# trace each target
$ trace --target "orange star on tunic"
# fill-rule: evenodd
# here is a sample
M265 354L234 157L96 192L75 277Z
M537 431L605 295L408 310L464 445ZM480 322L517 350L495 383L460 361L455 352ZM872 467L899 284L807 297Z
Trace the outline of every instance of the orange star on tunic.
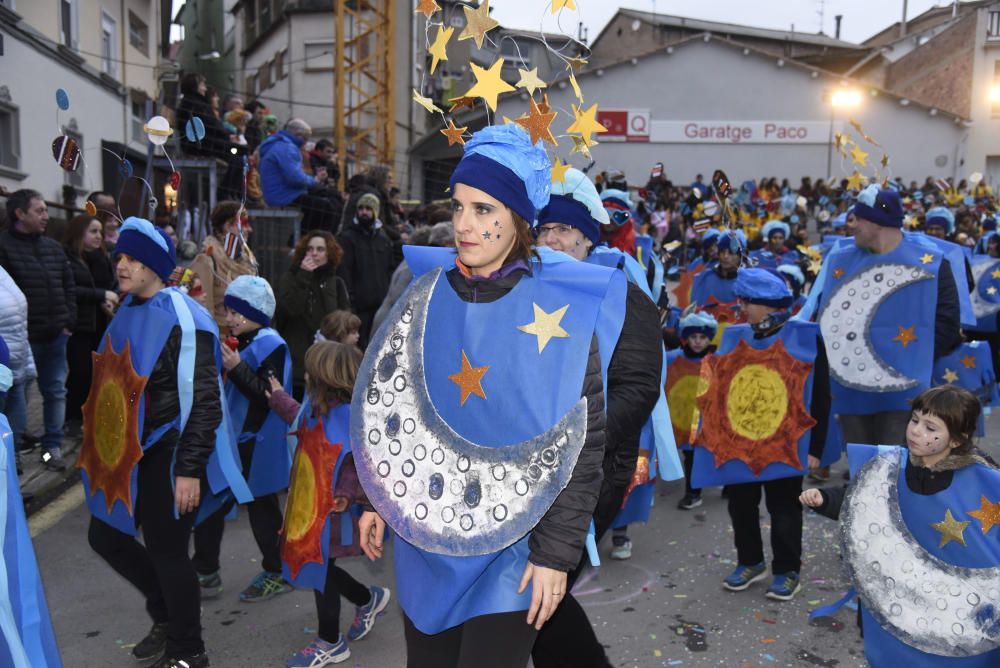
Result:
M518 118L514 121L529 132L531 144L537 144L541 139L555 146L557 146L557 142L551 131L551 125L557 115L557 112L542 113L533 98L529 98L529 114L525 117Z
M800 361L788 353L780 339L764 350L753 348L741 339L730 353L706 358L702 363L701 374L708 388L697 400L704 424L713 425L712 429L702 430L699 443L712 453L717 468L734 459L744 463L756 476L773 463L785 463L799 470L803 467L798 450L798 440L817 423L808 412L804 402L804 389L813 364Z
M971 511L967 511L966 514L979 520L981 524L981 530L984 535L988 533L992 527L1000 525L1000 501L994 503L989 501L986 496L981 496L981 505L979 510Z
M836 268L833 273L835 279L839 279L843 277L844 271L840 268Z
M904 348L907 348L910 343L917 340L917 338L914 333L915 326L905 328L902 325L898 326L898 335L891 340L901 343Z
M93 366L91 390L83 407L83 439L77 465L86 472L90 494L95 496L98 491L102 491L109 515L116 501L122 501L130 515L134 514L131 484L132 471L143 455L139 431L139 406L148 378L137 374L131 360L130 343L127 339L121 352L116 354L108 334L102 353L93 353Z
M967 369L971 369L976 368L976 362L975 358L967 354L962 357L961 362L963 366Z
M460 401L460 405L464 405L470 395L474 394L485 400L487 398L484 390L482 386L482 378L489 369L489 366L477 367L472 366L466 354L463 349L461 356L461 371L455 374L448 376L450 380L458 385L461 393Z
M324 564L322 534L327 518L334 509L333 476L343 445L327 442L323 421L320 417L312 428L306 428L304 423L298 428L298 442L292 467L283 528L281 532L282 539L281 552L282 560L286 562L293 578L297 577L302 567L307 563Z
M467 130L467 127L456 127L453 120L449 118L448 125L445 129L440 130L441 134L447 137L449 147L455 144L465 145L465 141L462 134Z

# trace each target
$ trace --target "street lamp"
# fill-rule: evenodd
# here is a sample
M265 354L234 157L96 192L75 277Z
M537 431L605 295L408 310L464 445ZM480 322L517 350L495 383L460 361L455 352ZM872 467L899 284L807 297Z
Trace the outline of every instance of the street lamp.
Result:
M861 94L857 90L845 87L834 90L829 94L830 116L827 159L827 181L831 179L831 174L833 143L833 134L834 117L836 109L852 109L858 107L861 103Z
M995 84L991 86L990 91L989 98L991 102L1000 102L1000 84Z

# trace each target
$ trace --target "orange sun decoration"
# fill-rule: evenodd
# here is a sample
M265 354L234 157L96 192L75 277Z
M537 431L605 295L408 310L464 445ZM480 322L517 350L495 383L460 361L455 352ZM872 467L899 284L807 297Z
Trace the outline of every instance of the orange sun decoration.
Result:
M283 560L287 563L293 578L297 577L302 567L308 562L323 564L322 543L322 533L328 516L334 509L333 484L332 478L337 461L343 448L342 444L329 444L326 438L322 417L312 428L305 428L303 424L298 430L299 440L293 463L283 526L281 551Z
M670 414L675 441L678 445L694 442L700 417L696 398L708 388L700 374L701 362L695 362L680 356L669 363L664 389Z
M673 293L677 299L677 306L683 310L690 304L691 292L695 277L705 269L704 264L692 270L687 271L682 275L678 284Z
M697 399L706 428L701 430L700 443L713 454L717 468L734 459L744 462L756 476L770 464L781 462L799 469L798 441L816 422L809 414L803 401L804 388L813 364L799 361L789 354L780 338L775 344L764 350L754 349L741 339L730 354L707 357L702 366L702 375L708 383L708 390Z
M131 473L143 454L139 436L139 406L148 378L137 374L131 362L130 344L127 339L121 352L116 354L108 334L103 352L93 352L93 372L91 390L83 407L83 435L78 464L87 474L91 496L102 490L109 515L116 501L122 501L130 515L134 514L131 489Z

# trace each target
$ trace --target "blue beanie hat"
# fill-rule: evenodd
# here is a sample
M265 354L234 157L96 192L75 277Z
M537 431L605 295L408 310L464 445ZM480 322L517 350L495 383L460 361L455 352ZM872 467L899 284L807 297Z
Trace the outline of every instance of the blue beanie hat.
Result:
M982 222L982 227L983 231L991 231L996 230L997 226L997 221L991 217L987 217Z
M790 289L785 281L775 272L756 267L743 269L738 271L734 287L734 292L737 297L753 304L757 304L779 308L786 308L791 304L793 297Z
M150 221L133 216L126 219L119 230L119 235L113 255L125 254L140 262L151 270L164 282L168 281L177 264L175 247L172 241L163 230L153 225Z
M464 156L451 176L450 187L453 193L457 184L461 183L483 191L503 203L531 225L535 224L536 213L548 204L551 185L551 164L545 150L539 145L532 145L528 134L514 123L500 126L488 126L475 133L465 145Z
M771 220L762 227L762 237L765 239L770 239L771 235L776 232L781 232L787 240L790 235L790 228L788 224L780 220Z
M876 184L871 184L859 193L854 209L854 213L858 218L863 219L884 227L901 228L904 216L901 198L896 191L889 189L880 190Z
M269 325L274 313L276 303L274 294L270 285L265 279L256 276L242 275L234 279L226 289L223 302L225 306L255 322L264 326Z
M711 339L715 336L718 326L716 319L710 314L706 312L693 312L683 317L680 321L679 326L680 338L685 339L696 333L700 333Z
M721 235L721 231L715 228L710 228L705 231L701 240L701 248L705 250L718 243L718 240Z
M538 225L550 223L562 223L576 228L596 246L600 243L600 224L608 224L610 219L599 195L590 179L577 168L569 168L566 172L564 181L552 184L549 204L538 214Z
M954 214L949 208L939 206L931 208L926 214L925 221L925 227L936 226L945 228L947 234L951 234L954 230L955 218Z
M805 280L803 272L797 265L791 264L782 264L777 267L777 271L785 277L791 278L794 281L796 289L800 290L804 286Z
M742 230L736 230L731 232L721 233L718 240L718 247L720 252L724 250L735 254L746 248L746 237Z

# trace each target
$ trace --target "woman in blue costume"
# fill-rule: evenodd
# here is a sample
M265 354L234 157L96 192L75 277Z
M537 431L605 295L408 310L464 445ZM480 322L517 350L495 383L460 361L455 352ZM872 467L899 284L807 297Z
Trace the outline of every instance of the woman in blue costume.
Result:
M800 259L799 252L787 249L785 243L790 235L790 228L788 224L780 220L771 220L764 225L761 231L761 236L765 243L765 247L750 252L750 257L757 260L757 265L763 268L775 269L779 264L794 264Z
M385 522L395 529L394 560L408 654L408 667L525 667L537 634L567 593L567 573L577 568L601 487L606 422L602 379L622 326L627 283L621 272L574 262L539 262L533 257L531 222L550 199L550 160L518 126L487 127L474 135L451 179L456 249L407 248L407 261L416 277L370 343L356 386L351 418L352 441L359 481L376 512L365 512L360 523L362 549L373 559L381 556Z
M79 460L91 518L88 537L91 547L144 596L153 625L148 635L133 648L132 655L143 662L159 658L154 668L204 668L210 664L201 635L199 581L187 550L194 524L219 508L231 491L241 503L251 500L239 470L222 402L217 327L209 312L185 295L164 285L177 263L173 242L147 220L131 217L123 223L114 252L120 288L129 294L112 320L95 356L93 385L84 408L83 438ZM134 538L141 526L143 544Z

